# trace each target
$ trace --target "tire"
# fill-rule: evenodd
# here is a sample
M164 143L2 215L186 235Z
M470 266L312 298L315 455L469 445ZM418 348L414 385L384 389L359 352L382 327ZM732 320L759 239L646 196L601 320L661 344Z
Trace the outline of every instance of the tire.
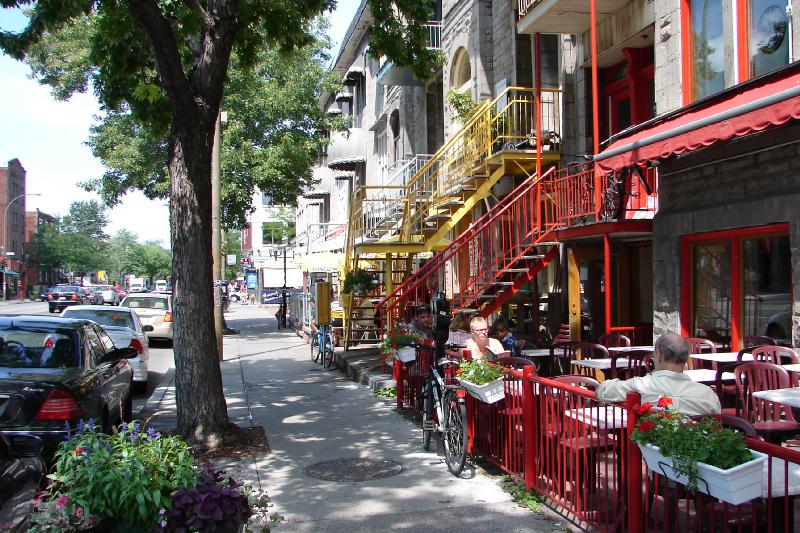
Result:
M133 420L132 399L132 392L129 392L126 398L123 402L121 412L121 422L129 423Z
M423 397L422 421L423 435L423 449L427 451L430 450L430 444L433 432L434 418L434 404L433 391L428 380L426 382ZM427 424L430 429L425 429Z
M331 339L328 339L325 346L324 355L324 365L326 368L330 368L335 365L334 349L332 344Z
M465 463L468 437L466 429L466 409L464 403L460 402L453 391L447 391L443 399L444 426L443 431L443 438L446 463L450 472L457 477L462 471Z
M320 353L318 341L318 337L316 334L312 334L311 341L311 360L315 363L319 362L320 358Z

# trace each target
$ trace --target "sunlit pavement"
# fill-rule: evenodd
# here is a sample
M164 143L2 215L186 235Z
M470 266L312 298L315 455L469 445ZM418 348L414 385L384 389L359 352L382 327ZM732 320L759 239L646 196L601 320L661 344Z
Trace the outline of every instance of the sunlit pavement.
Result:
M459 479L449 473L440 455L422 450L421 430L414 423L393 411L393 400L376 399L366 387L349 381L342 373L326 371L310 360L309 345L289 330L276 331L274 313L256 306L232 305L227 315L228 326L241 330L241 335L225 336L222 373L230 420L243 427L264 426L272 451L223 465L271 495L275 511L287 519L276 528L282 531L368 531L421 529L428 531L552 531L561 525L516 506L499 486L499 480L469 466ZM338 467L329 470L343 479L359 475L359 464L335 462L347 457L391 461L401 464L399 475L365 481L324 481L309 476L305 469L320 462L333 461ZM174 390L169 385L155 390L147 409L158 414L156 422L174 426Z

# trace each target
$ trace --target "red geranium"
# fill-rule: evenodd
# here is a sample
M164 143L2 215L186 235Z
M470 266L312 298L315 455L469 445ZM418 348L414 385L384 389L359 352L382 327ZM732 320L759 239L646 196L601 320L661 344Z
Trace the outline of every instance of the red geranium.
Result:
M657 403L658 407L664 409L666 408L673 403L673 400L669 397L664 396L659 399Z
M643 420L639 425L637 429L637 431L641 432L645 432L652 431L655 427L654 423L648 420Z

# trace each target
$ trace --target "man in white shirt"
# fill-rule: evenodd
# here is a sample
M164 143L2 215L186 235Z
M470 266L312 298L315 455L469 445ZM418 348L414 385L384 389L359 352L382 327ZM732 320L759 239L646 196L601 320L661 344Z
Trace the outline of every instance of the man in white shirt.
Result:
M684 338L673 332L667 332L657 340L653 354L655 370L646 376L633 378L626 380L614 379L605 381L597 388L597 399L609 402L620 402L625 400L628 392L639 392L641 396L641 403L650 403L655 405L661 397L670 397L673 401L672 406L684 415L718 414L721 410L719 399L712 389L706 385L692 381L683 371L689 356L689 346Z

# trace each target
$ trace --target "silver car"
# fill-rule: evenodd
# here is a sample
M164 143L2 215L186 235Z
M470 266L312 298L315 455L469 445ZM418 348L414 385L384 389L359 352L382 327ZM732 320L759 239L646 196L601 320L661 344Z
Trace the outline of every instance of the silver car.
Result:
M101 293L103 298L103 302L110 305L117 306L120 304L120 297L119 295L112 285L97 285L101 289Z
M121 306L130 308L135 310L143 324L152 326L153 330L148 333L148 338L153 339L163 339L172 341L173 337L172 294L150 293L136 293L127 295L121 303Z
M146 334L152 330L152 326L144 325L135 311L126 307L108 307L100 305L85 305L83 306L75 306L65 309L61 316L66 318L91 320L103 327L117 348L131 347L137 350L138 356L134 359L128 360L133 369L133 384L146 389L148 378L149 356L149 344Z

